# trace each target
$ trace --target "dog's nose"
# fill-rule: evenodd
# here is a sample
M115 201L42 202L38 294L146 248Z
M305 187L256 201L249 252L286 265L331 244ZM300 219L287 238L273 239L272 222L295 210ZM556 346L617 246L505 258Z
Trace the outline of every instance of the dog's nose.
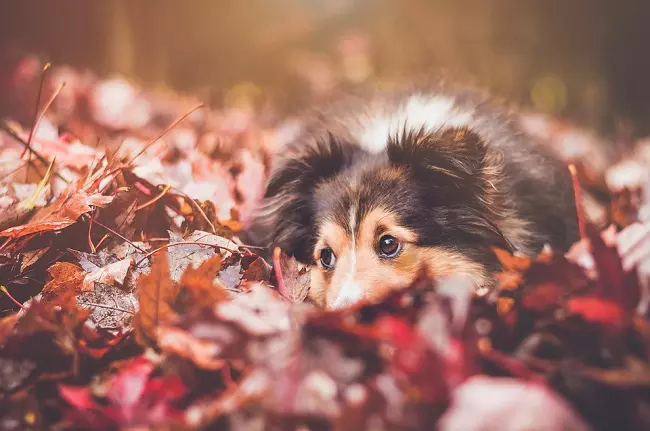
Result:
M338 309L345 308L351 306L355 304L364 298L364 293L362 287L359 283L355 281L351 281L344 284L339 292L337 297L330 304L329 308L334 309Z

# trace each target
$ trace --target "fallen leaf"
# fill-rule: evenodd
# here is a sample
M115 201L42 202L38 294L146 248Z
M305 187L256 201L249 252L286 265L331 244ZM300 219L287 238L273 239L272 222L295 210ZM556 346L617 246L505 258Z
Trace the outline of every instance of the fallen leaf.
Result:
M45 206L47 202L46 197L51 191L49 184L39 190L37 184L26 184L14 183L12 184L0 184L0 229L5 229L13 227L22 223L34 212L35 206L39 208ZM34 205L28 207L19 204L29 199L30 195L32 195L38 190L37 198L33 200Z
M178 293L178 285L173 282L170 277L168 258L166 248L158 252L154 255L150 273L141 276L137 283L139 309L133 320L133 326L135 330L136 338L140 344L147 345L149 340L155 340L155 336L156 330L160 322L175 314L172 307Z
M96 283L100 283L112 286L116 285L116 284L120 286L124 284L125 279L134 262L134 257L130 256L129 258L109 264L89 274L87 274L83 281L83 291L90 291L94 289Z
M617 303L599 297L587 296L570 298L567 303L567 308L572 312L580 316L586 320L593 323L599 323L607 325L618 326L622 325L624 321L624 311Z
M242 278L248 281L267 281L271 274L272 270L272 266L267 263L263 258L259 257L255 257L255 259L247 266L242 275Z
M57 262L48 269L49 274L52 279L45 285L42 291L43 294L57 294L63 291L81 292L84 288L83 280L86 278L86 273L81 268L74 264L67 262Z
M531 258L522 256L517 256L507 251L500 248L494 247L493 250L500 263L502 267L502 271L506 272L508 271L525 272L529 268L533 261Z
M42 248L22 253L23 257L21 264L21 273L25 271L25 269L31 266L37 262L43 255L49 251L50 247Z
M223 285L215 277L220 270L223 259L220 255L216 255L202 263L199 267L195 269L190 265L186 268L180 280L180 285L182 289L186 289L190 297L189 304L190 307L211 307L216 303L225 300L228 296Z
M28 235L62 229L71 225L82 215L90 211L92 206L101 207L111 202L114 197L97 194L88 195L82 190L73 191L70 187L63 193L51 204L37 211L32 218L27 224L6 229L0 233L0 236L4 236L14 238L19 238Z
M607 245L601 236L599 231L592 226L588 230L590 244L596 267L598 274L597 283L599 295L607 298L611 298L618 302L624 311L632 312L637 306L641 297L641 288L637 276L636 271L628 271L624 269L622 260L618 252L616 245Z
M138 310L138 301L137 297L133 292L129 292L115 286L97 283L92 291L87 291L79 293L76 298L76 302L78 306L84 309L90 310L90 318L99 328L116 329L128 328L132 321L133 317Z
M107 388L104 394L96 401L88 387L76 387L59 384L59 392L61 396L72 408L67 417L68 422L84 428L101 429L131 429L144 425L151 425L167 423L179 417L180 411L173 406L173 402L179 399L186 393L187 389L178 376L170 375L159 377L150 377L156 366L144 357L137 357L132 360L115 375L110 378L106 383Z
M297 260L293 257L289 257L277 247L273 256L275 264L276 278L282 277L283 283L279 285L280 291L288 300L295 303L302 302L306 299L309 292L311 280L311 274L308 268L300 268ZM281 275L278 275L277 271L281 271Z
M584 431L591 429L583 419L575 413L569 404L547 387L511 378L495 378L484 376L476 376L469 379L454 392L451 405L441 418L439 425L441 431L452 431L461 430L466 431L495 430L512 431L525 429L539 431L553 429Z
M196 267L205 261L216 255L226 258L232 254L229 250L235 250L239 247L234 242L225 238L207 232L199 231L195 231L184 238L170 232L170 243L173 244L181 242L196 242L202 244L185 244L169 247L168 250L170 270L171 277L174 282L179 282L182 274L191 263ZM221 246L226 248L218 248L213 246Z

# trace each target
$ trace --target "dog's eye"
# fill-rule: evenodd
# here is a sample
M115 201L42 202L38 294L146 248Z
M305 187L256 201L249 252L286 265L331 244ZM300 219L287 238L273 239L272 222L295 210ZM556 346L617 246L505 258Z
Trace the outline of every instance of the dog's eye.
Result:
M378 251L380 256L386 258L393 258L398 254L401 249L401 245L398 239L390 235L384 235L380 237L378 245Z
M323 248L320 252L320 262L322 266L326 269L330 269L334 266L336 261L336 257L334 253L331 248L327 247Z

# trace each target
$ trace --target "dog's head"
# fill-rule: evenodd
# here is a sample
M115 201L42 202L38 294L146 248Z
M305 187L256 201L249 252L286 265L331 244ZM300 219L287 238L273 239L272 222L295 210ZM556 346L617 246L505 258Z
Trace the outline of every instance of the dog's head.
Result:
M485 144L475 132L461 128L447 128L434 131L405 129L387 139L385 151L371 154L364 151L354 142L331 133L304 136L286 149L277 160L253 226L257 240L268 247L279 247L302 262L312 265L310 296L318 305L336 309L363 300L376 300L390 290L407 286L422 268L435 278L461 273L469 275L477 286L491 283L489 271L496 263L489 246L509 246L494 222L495 211L494 164L490 161Z

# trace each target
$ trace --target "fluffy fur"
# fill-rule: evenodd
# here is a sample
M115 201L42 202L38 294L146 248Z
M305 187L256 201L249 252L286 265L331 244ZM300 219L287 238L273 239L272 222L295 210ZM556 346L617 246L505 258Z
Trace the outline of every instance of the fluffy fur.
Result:
M302 262L314 265L311 297L320 305L334 307L369 298L409 281L405 274L416 271L416 265L427 267L435 275L448 275L455 272L470 273L478 286L491 284L490 274L499 267L490 247L498 246L533 256L547 243L559 250L567 250L577 238L577 223L570 175L564 165L530 137L524 134L505 112L478 93L437 86L426 90L379 92L368 98L347 100L311 117L304 125L300 134L277 155L265 195L249 235L258 243L270 247L279 247ZM370 258L373 233L364 241L361 231L371 229L402 230L409 245L400 260L392 263ZM345 237L343 270L326 271L318 267L318 253L327 232L331 242ZM373 212L391 220L389 226L368 218ZM363 253L367 253L362 268L358 262ZM358 241L365 242L366 251L360 251Z

